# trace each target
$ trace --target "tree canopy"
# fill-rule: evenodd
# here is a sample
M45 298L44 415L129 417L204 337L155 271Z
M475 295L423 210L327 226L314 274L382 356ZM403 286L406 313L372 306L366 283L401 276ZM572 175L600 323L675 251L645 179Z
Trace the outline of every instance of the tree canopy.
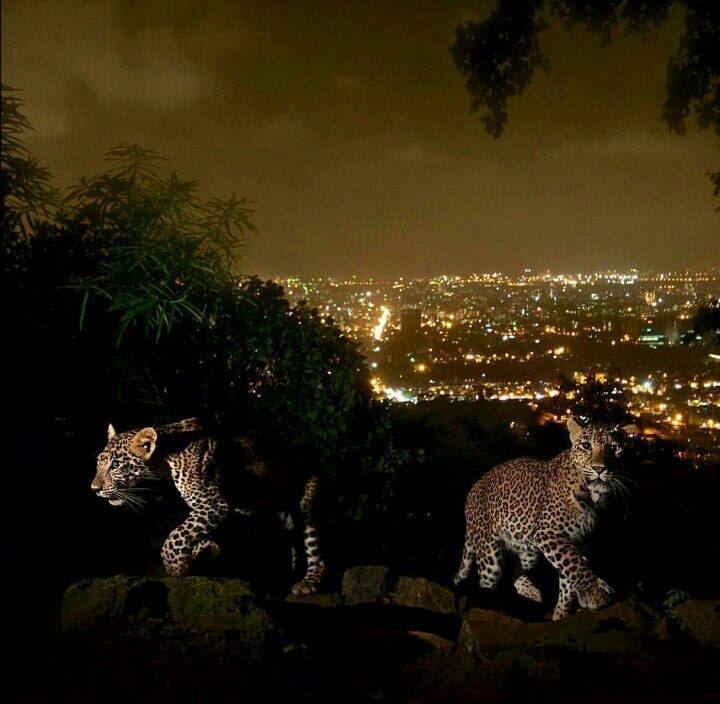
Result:
M609 42L617 28L629 33L646 34L669 19L672 9L684 8L684 31L675 54L668 60L665 102L662 107L662 118L672 133L685 134L689 115L694 115L700 128L713 130L720 137L720 3L714 0L535 0L499 0L489 17L481 21L467 21L456 28L455 40L450 49L455 64L465 78L473 111L478 111L488 133L496 138L501 136L508 121L509 100L523 93L530 84L537 68L548 70L548 62L540 46L539 36L549 27L549 18L559 18L567 28L579 26ZM720 188L720 171L710 174L717 196Z

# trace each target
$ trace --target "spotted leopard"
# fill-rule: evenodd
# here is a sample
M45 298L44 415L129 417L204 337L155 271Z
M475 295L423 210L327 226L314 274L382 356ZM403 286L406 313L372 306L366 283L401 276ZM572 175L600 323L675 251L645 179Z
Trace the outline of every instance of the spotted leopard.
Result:
M214 436L205 432L197 419L192 418L158 427L151 427L119 433L109 424L106 445L98 457L96 474L90 488L113 506L128 505L135 508L143 503L143 492L147 481L169 474L180 495L191 511L185 520L172 531L162 546L161 555L165 571L172 576L183 576L187 574L192 561L203 555L218 556L220 549L212 534L233 510L242 510L231 504L224 488L222 463L217 461L217 442ZM303 478L298 506L303 525L307 567L304 577L292 587L293 594L311 594L317 591L326 569L320 550L315 513L319 481L318 475ZM258 475L267 472L265 462L250 439L245 438L240 441L246 471ZM281 513L284 528L294 529L291 511ZM293 550L293 568L296 557Z
M480 588L495 589L501 577L505 550L518 554L523 573L513 582L517 594L540 603L542 595L526 573L532 569L542 554L559 573L559 596L552 617L555 621L570 614L575 599L584 608L594 609L606 604L612 591L606 582L594 574L578 546L579 541L591 533L595 524L597 510L620 485L620 480L606 464L609 453L619 452L613 428L595 424L584 427L571 418L567 424L572 446L546 462L528 458L515 459L496 466L480 479L470 490L465 506L466 535L461 566L454 580L457 585L469 576L473 563L477 565ZM635 426L624 426L624 432L637 432Z

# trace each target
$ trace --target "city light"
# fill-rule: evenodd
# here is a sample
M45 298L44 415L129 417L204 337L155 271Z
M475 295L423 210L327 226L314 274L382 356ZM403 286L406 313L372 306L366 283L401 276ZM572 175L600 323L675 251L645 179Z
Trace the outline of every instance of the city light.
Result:
M528 405L532 409L555 399L575 400L575 391L561 389L560 375L585 385L591 377L599 384L613 384L612 395L625 395L630 413L658 431L712 444L720 433L720 383L717 372L720 353L717 337L691 331L696 309L720 294L720 271L643 274L635 271L582 274L525 273L516 277L498 272L382 281L368 278L281 280L292 303L303 299L323 312L323 317L334 320L368 358L374 396L400 403L445 399L454 402L485 400Z
M373 338L378 341L382 341L385 330L390 318L390 312L389 308L383 305L380 309L381 311L380 317L373 329Z

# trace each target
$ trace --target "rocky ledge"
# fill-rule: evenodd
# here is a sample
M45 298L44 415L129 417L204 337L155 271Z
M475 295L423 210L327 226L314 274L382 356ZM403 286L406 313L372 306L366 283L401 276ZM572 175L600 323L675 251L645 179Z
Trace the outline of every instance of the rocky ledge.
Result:
M243 656L253 659L266 655L277 645L279 635L274 619L260 603L248 584L240 580L199 577L177 578L155 578L120 576L108 578L84 580L71 586L64 594L57 622L59 633L67 639L103 644L115 643L119 640L157 640L180 643L191 647L193 643L224 649L234 656Z
M405 576L392 577L389 569L382 566L370 565L352 567L345 572L343 579L343 600L346 605L381 604L425 610L434 613L447 615L456 613L455 598L451 590L423 577Z
M643 644L656 638L654 629L660 617L647 606L629 601L624 601L596 611L582 611L561 621L549 622L525 622L496 611L474 608L465 613L460 631L459 644L464 650L475 655L490 656L503 652L522 650L535 652L548 651L572 651L586 653L629 653L637 651Z
M296 636L302 640L309 623L317 625L318 606L333 623L361 614L364 620L382 622L385 614L402 612L394 623L409 633L421 632L442 638L445 649L459 626L458 651L485 659L496 658L500 654L551 660L556 656L595 655L626 656L660 646L693 644L702 649L720 649L720 601L686 600L664 615L637 601L620 601L598 611L582 611L560 622L527 622L493 610L473 608L457 613L453 591L422 577L391 577L388 569L381 566L357 566L346 571L343 581L343 592L290 598L288 608L301 618ZM284 611L279 603L271 608L243 580L200 577L154 578L120 576L78 582L65 592L57 622L62 637L95 644L111 644L123 640L160 642L190 648L194 644L236 657L255 659L278 652L294 639L277 625Z
M654 675L660 682L667 672L697 671L699 677L712 679L710 663L717 660L717 651L720 647L720 602L689 600L663 616L646 605L631 599L615 603L596 611L583 610L558 622L525 622L496 611L474 608L464 613L458 640L458 650L482 664L482 672L499 686L506 687L519 676L533 681L558 682L577 677L578 671L591 672L600 680L657 670Z

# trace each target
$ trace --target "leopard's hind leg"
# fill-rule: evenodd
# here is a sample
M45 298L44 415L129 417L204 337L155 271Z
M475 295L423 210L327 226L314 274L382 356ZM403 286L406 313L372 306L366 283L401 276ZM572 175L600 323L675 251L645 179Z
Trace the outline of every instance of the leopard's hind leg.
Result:
M469 533L466 533L462 557L460 566L453 580L453 585L458 586L469 577L472 567L476 559L475 553Z
M294 585L292 589L292 594L316 594L326 570L326 566L320 550L315 508L319 480L317 475L309 478L305 485L303 496L300 502L300 510L304 526L304 545L307 562L307 568L306 573L302 580Z
M475 552L477 563L479 582L480 589L492 589L496 587L500 580L504 563L501 541L497 537L492 537L475 544Z
M558 600L552 615L552 621L560 620L568 616L571 612L576 600L575 594L572 587L572 580L565 574L560 572L558 596Z

